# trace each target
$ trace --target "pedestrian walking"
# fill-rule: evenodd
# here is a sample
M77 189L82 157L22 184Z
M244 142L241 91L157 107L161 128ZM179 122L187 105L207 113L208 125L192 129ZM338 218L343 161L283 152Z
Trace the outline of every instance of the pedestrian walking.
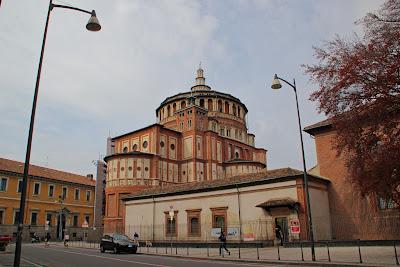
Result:
M49 247L50 246L50 242L49 244L51 237L49 232L47 232L45 239L45 247Z
M69 242L69 235L67 234L65 234L64 239L64 246L68 248Z
M137 232L135 232L133 238L134 242L139 246L139 236Z
M230 255L230 251L226 248L226 237L223 231L222 229L219 237L220 245L219 250L219 254L222 255L223 251L223 249L228 252L229 256Z
M281 226L277 224L275 230L276 238L280 241L281 247L283 244L283 234L281 228Z

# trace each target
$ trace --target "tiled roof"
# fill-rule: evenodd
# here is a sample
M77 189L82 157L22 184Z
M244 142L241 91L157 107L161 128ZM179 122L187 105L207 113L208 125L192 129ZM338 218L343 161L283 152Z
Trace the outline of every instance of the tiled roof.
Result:
M29 168L29 175L43 178L47 178L60 181L93 186L95 186L96 182L84 176L52 169L33 165L31 164ZM3 171L9 172L16 173L23 175L24 169L24 163L16 161L3 158L0 158L0 172Z
M154 196L173 195L185 193L192 193L202 191L209 191L238 186L242 186L246 184L255 184L275 180L294 179L295 177L302 176L304 172L291 168L281 168L283 169L268 170L257 173L248 174L235 176L225 179L197 182L182 184L177 184L163 187L151 188L138 191L123 197L126 200L132 199L149 198ZM329 180L315 175L308 174L309 178L311 176L314 178L329 184Z
M329 118L327 119L326 119L317 123L311 125L304 128L304 131L308 133L312 134L313 131L317 129L322 127L331 126L332 124L332 120L333 119Z

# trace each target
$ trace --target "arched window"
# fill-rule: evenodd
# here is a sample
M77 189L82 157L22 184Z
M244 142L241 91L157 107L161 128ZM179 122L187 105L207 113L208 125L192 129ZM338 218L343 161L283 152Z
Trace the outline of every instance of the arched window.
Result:
M208 99L208 109L209 111L213 111L213 103L212 99Z
M235 152L235 159L239 159L239 156L240 158L239 152Z
M182 101L181 104L181 108L185 108L186 106L186 101Z
M221 100L219 100L218 103L218 111L222 113L223 111L223 105Z
M200 103L199 101L200 104L200 107L204 108L204 99L200 99Z
M123 149L123 153L127 153L128 151L128 147L124 147Z
M239 106L238 106L237 110L238 108L238 117L241 117L241 110Z
M167 108L167 116L170 117L171 115L170 105L168 105Z
M177 112L176 111L176 103L174 103L172 107L173 107L173 113Z
M237 116L236 115L236 105L233 104L233 109L232 107L233 111L233 115Z
M137 144L134 144L132 149L133 151L137 151Z
M229 104L226 100L225 102L225 113L228 114L229 114Z

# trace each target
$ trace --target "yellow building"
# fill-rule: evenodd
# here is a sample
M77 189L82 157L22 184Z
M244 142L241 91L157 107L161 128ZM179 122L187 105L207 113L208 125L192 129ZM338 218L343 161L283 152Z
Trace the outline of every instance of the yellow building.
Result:
M90 228L93 225L95 192L95 182L92 175L84 176L42 167L31 165L29 171L29 175L24 223L27 227L24 230L24 239L28 239L31 234L36 233L42 238L46 232L50 232L51 238L58 238L60 233L69 232L71 238L82 238L84 233L82 226L86 226L85 221ZM0 157L0 234L16 235L19 213L20 201L22 189L22 182L24 167L24 163L6 159Z

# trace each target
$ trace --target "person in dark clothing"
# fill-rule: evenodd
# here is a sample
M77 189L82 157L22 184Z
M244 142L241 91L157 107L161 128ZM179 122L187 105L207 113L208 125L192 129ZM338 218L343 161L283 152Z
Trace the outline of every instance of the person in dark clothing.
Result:
M223 251L221 250L223 249L228 252L229 256L230 255L230 251L226 248L226 236L225 236L223 231L221 230L220 236L219 237L220 245L219 250L219 254L221 255Z
M49 232L47 232L45 240L45 247L49 247L49 244L51 237Z
M281 247L283 244L283 236L282 231L280 225L277 224L275 230L276 237L279 241L280 239Z

